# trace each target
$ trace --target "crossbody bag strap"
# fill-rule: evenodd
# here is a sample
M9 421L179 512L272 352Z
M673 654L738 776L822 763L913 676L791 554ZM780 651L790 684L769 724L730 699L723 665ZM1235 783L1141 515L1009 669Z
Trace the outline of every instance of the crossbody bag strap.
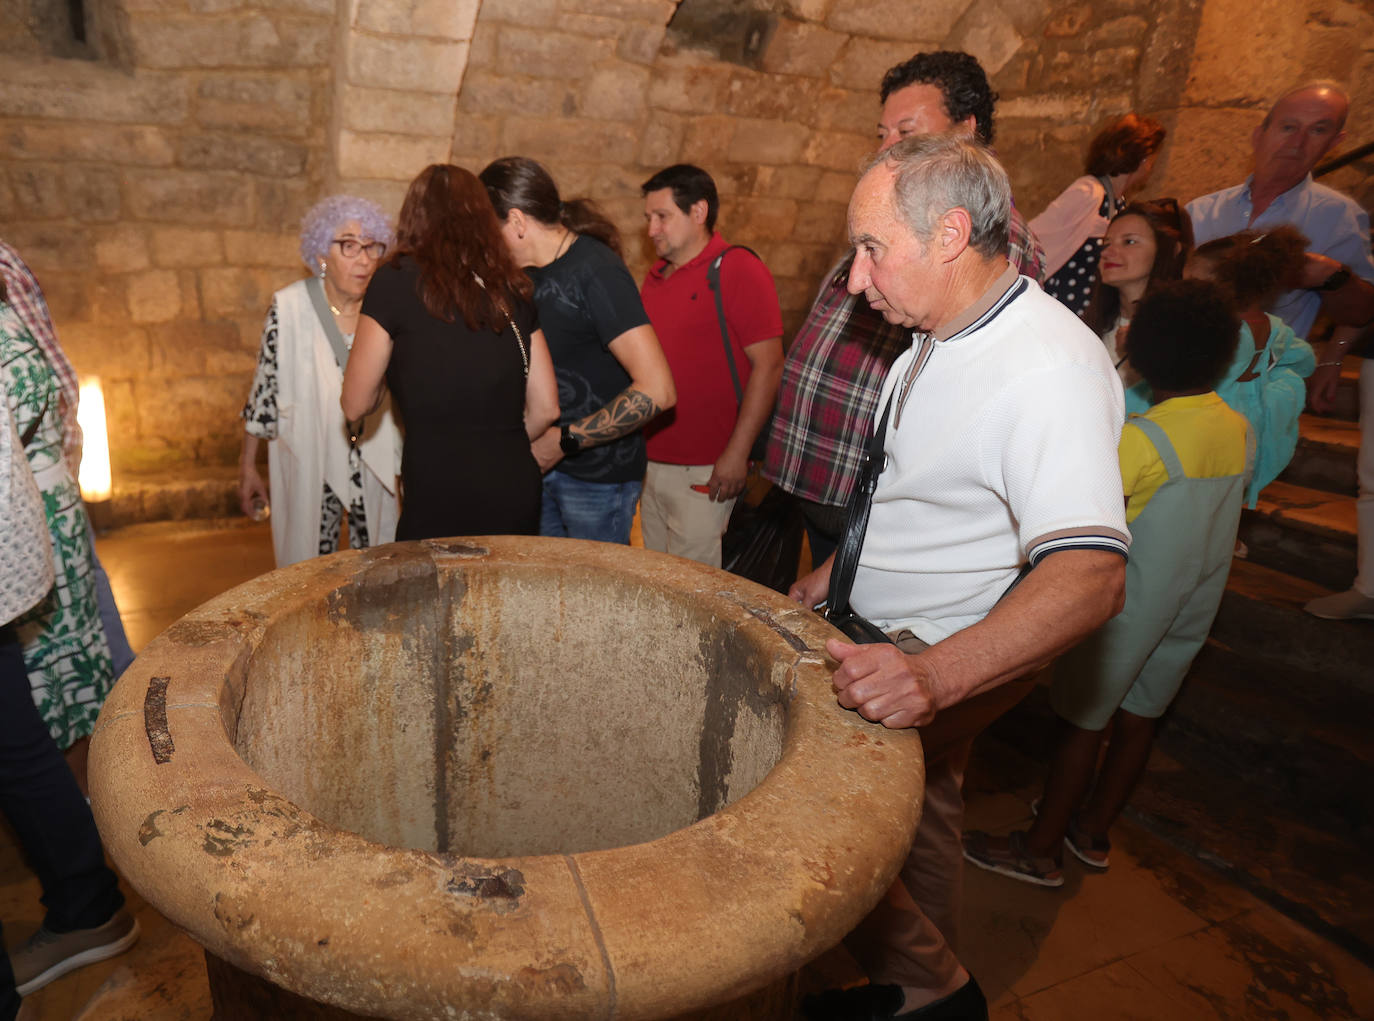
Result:
M322 278L314 275L306 279L306 288L321 326L330 345L341 372L346 369L349 351L348 346L330 308Z
M529 375L529 351L528 346L510 311L506 307L504 303L499 300L493 295L492 299L505 317L515 336L521 355L524 375L527 379ZM481 276L474 271L472 275L474 279L483 289L487 290L485 283Z
M827 619L848 612L848 603L858 564L871 509L872 497L883 467L885 439L892 405L899 388L894 385L877 427L867 445L856 485L847 505L845 525L836 551L830 579L826 613Z
M713 292L720 332L724 345L726 358L738 404L742 404L743 390L729 335L720 283L721 270L724 258L730 252L737 249L743 249L758 259L757 253L747 246L741 245L731 245L719 253L708 267L707 276L708 285Z

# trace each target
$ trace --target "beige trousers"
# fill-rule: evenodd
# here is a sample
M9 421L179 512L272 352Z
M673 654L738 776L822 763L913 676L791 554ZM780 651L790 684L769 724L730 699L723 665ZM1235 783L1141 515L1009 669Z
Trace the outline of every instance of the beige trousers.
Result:
M640 504L642 537L646 548L679 556L719 568L721 564L721 537L727 527L735 501L713 502L706 493L690 488L695 485L705 488L713 471L714 465L693 466L670 464L650 460L647 466Z
M960 966L956 953L962 893L963 780L973 740L978 733L1027 694L1034 685L1034 676L1002 685L943 711L931 725L920 728L926 757L926 781L922 815L907 858L895 882L875 908L844 941L847 948L874 984L893 984L916 989L940 990L951 982ZM891 636L901 651L912 655L929 647L905 629Z

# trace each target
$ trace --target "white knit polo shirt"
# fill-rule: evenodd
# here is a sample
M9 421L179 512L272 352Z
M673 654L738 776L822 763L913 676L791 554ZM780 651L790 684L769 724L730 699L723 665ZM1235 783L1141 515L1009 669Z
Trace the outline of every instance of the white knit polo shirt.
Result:
M851 599L854 609L887 630L909 628L925 642L936 642L984 618L1023 566L1061 549L1102 549L1125 555L1129 542L1117 453L1124 415L1122 386L1101 342L1073 313L1010 267L978 302L935 334L934 350L899 413L894 401L885 447L886 463L879 479ZM915 347L897 358L884 384L878 414L911 365Z

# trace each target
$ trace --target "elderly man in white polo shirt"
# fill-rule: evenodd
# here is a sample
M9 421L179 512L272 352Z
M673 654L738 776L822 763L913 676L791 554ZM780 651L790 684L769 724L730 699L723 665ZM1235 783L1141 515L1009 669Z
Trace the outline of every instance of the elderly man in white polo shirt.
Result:
M1008 703L1006 682L1024 678L1120 610L1128 537L1117 457L1124 405L1119 380L1100 342L1070 311L1009 265L1006 259L1010 190L1005 171L986 148L965 138L930 135L910 138L878 155L855 189L849 208L850 239L856 252L848 286L891 322L914 330L914 344L896 360L883 387L878 413L891 400L881 472L853 587L852 607L888 634L897 644L827 643L840 703L887 727L922 726L926 750L926 800L915 842L898 883L846 943L870 977L870 986L812 996L803 1009L812 1018L986 1019L984 996L953 952L961 869L962 779L973 734ZM833 559L799 581L790 594L808 606L827 597ZM1014 591L1007 591L1026 565L1033 567Z

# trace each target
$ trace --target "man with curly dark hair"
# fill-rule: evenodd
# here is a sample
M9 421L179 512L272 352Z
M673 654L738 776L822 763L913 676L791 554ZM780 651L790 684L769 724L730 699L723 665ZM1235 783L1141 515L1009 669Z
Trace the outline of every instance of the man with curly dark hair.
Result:
M975 57L962 51L937 51L918 54L889 69L884 75L880 89L880 100L886 106L890 97L912 86L925 86L936 90L945 115L953 125L962 125L972 117L974 135L985 144L991 145L994 138L994 106L999 94L992 90L983 69ZM885 140L880 126L880 139Z
M820 563L834 550L843 521L843 508L854 486L882 380L889 366L910 344L910 331L889 324L845 289L853 258L850 254L831 270L802 326L788 350L764 464L763 476L799 498L814 563ZM921 52L886 71L879 90L882 106L876 131L880 151L911 135L952 132L968 135L987 145L994 136L993 109L997 97L976 58L962 51ZM1042 281L1044 254L1025 220L1013 206L1008 223L1007 258L1020 274Z

